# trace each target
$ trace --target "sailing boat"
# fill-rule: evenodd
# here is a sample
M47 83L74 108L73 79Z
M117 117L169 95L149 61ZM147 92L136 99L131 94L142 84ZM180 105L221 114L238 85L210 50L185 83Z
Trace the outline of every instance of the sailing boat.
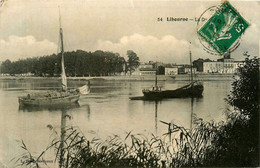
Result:
M61 61L61 76L62 88L61 90L53 91L48 91L45 93L32 93L25 96L18 97L19 104L22 105L37 105L35 106L42 105L56 105L73 103L77 103L79 99L81 93L84 94L88 94L90 90L89 91L89 86L85 85L77 89L69 90L67 87L67 81L64 64L64 54L63 35L63 31L60 22L60 31L59 35L60 39Z
M146 89L142 90L144 96L142 97L133 97L129 99L134 100L158 100L166 98L177 98L196 97L201 97L204 89L203 85L200 82L193 80L192 61L192 58L191 51L190 52L190 59L191 77L190 75L191 82L188 84L180 88L173 90L162 90L162 88L157 85L157 72L156 70L155 79L155 86L151 89Z

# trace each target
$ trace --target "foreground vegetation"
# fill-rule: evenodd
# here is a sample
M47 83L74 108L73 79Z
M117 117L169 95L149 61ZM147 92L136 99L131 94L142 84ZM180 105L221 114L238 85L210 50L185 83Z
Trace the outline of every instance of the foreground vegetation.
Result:
M148 139L146 136L129 132L124 138L116 135L109 137L106 140L96 139L89 140L76 129L72 127L62 131L61 136L55 131L56 136L49 147L38 156L34 158L23 142L22 147L25 151L23 156L17 158L17 162L22 166L30 166L39 167L40 161L44 160L44 153L50 149L55 149L57 164L61 167L157 167L180 167L203 166L230 166L255 167L259 166L259 59L246 57L244 67L239 67L238 72L239 78L234 81L232 85L232 91L226 100L230 105L234 107L235 111L226 111L227 120L217 123L213 121L207 122L195 117L194 123L194 127L190 130L171 123L165 123L168 127L168 132L160 138L152 134ZM48 127L53 130L52 126Z

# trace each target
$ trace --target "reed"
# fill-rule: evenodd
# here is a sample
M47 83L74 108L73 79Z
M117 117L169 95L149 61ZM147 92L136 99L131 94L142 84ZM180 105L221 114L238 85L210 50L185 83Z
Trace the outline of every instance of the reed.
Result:
M55 162L59 162L59 167L65 168L74 167L157 167L179 167L202 166L212 166L223 160L219 155L223 152L219 143L226 140L225 135L233 132L225 132L227 127L230 128L239 125L247 124L242 122L246 122L247 118L242 116L237 113L228 114L228 121L216 123L212 121L209 123L195 117L194 126L191 130L174 124L161 121L162 123L167 124L168 132L160 137L152 134L149 138L145 135L128 132L125 137L123 137L116 135L110 136L104 140L98 138L88 139L76 128L72 127L66 128L66 133L63 141L62 142L60 136L53 128L53 131L56 136L48 147L40 155L36 157L31 154L23 142L21 146L26 152L24 155L19 157L16 161L20 163L20 166L26 167L40 167L39 165L44 159L43 157L45 152L50 149L55 149ZM228 153L228 148L226 150Z
M56 135L51 144L37 157L33 157L26 147L24 142L22 147L27 153L19 159L23 166L30 166L39 167L39 159L44 160L42 157L47 150L54 148L56 152L55 158L55 162L59 162L60 167L68 168L69 167L170 167L193 166L198 166L203 158L205 149L209 146L210 136L213 136L209 130L215 126L198 120L197 123L198 127L192 130L188 130L174 124L170 124L169 132L160 137L153 135L149 138L141 134L133 134L132 132L128 132L124 138L117 135L111 136L104 140L96 138L89 140L83 135L74 127L67 128L65 137L63 142L57 132L53 130ZM168 137L171 137L170 142Z

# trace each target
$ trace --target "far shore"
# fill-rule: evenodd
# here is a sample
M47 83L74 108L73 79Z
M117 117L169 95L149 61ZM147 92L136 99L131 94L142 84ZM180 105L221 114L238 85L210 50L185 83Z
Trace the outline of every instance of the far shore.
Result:
M126 75L128 76L107 76L87 77L67 77L68 80L110 80L129 81L153 81L155 80L155 76L151 75L146 75L142 76L134 75L130 76ZM206 74L200 73L202 74L196 74L194 78L199 80L202 81L229 81L234 79L232 77L235 75L233 74ZM157 78L160 81L186 81L190 80L190 75L188 74L181 74L174 76L158 75ZM60 77L36 77L32 76L28 77L22 76L0 76L0 80L15 80L44 79L60 79Z

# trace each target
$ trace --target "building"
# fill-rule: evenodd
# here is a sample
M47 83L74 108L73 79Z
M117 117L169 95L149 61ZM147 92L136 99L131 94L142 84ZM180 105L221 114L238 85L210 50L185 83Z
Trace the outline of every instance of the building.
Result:
M146 75L155 75L156 71L155 67L154 69L153 66L154 65L146 64L140 64L138 68L137 68L135 72L133 72L133 75L143 76Z
M178 68L178 74L190 74L191 72L191 66L189 65L184 65ZM196 73L197 70L194 66L192 69L193 73Z
M203 65L203 72L206 73L223 73L223 64L222 62L218 62L214 61L212 62L204 62Z
M200 58L198 59L193 61L193 67L196 68L198 72L204 72L203 67L203 63L206 62L212 62L212 60L208 59L208 58L204 60L205 59Z
M225 54L223 58L216 60L218 61L208 62L203 62L203 72L206 73L236 73L236 69L240 66L243 66L244 63L241 61L234 61L234 59L232 58L230 58L230 54L228 53L229 54Z
M165 74L166 76L177 75L178 73L178 67L165 67Z
M140 76L147 75L155 75L156 73L156 69L154 68L142 68L140 69L139 70L139 74Z

